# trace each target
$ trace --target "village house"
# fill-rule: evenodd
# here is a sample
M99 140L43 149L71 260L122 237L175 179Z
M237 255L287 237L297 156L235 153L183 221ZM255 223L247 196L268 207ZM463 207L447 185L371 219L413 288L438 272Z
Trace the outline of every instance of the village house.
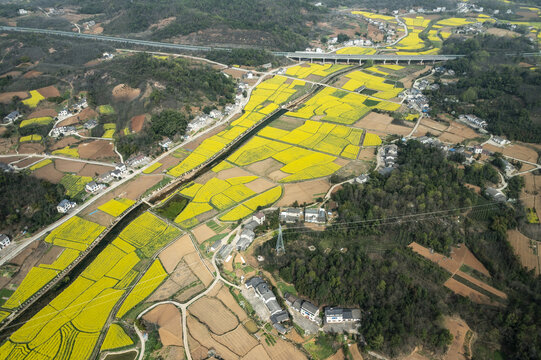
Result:
M217 256L222 259L225 260L229 257L233 249L233 246L230 244L226 244L218 251Z
M2 249L9 245L11 242L10 238L5 234L0 234L0 249Z
M98 125L98 121L96 119L92 119L88 121L84 124L85 129L87 129L89 130L97 126Z
M304 219L305 222L314 223L319 223L321 224L326 222L326 213L324 209L322 208L317 208L319 209L313 208L308 208L306 210L305 208Z
M262 225L266 219L265 214L259 211L260 212L256 212L252 217L252 220L256 222L257 224Z
M93 180L85 185L85 188L86 192L90 193L94 193L99 191L106 187L105 186L104 184L99 184Z
M58 113L57 118L59 120L63 120L73 115L74 114L71 114L67 108L64 108Z
M160 148L161 146L164 150L168 150L173 144L173 142L167 137L166 137L161 141L159 142Z
M500 190L490 187L488 187L485 192L486 195L490 197L494 200L498 202L504 202L508 199L507 198Z
M281 210L280 215L280 220L281 222L290 223L300 222L302 220L303 210L298 208L285 208Z
M287 305L292 309L298 312L303 316L313 321L316 321L319 314L319 309L317 306L306 300L303 300L296 297L289 293L285 293L284 298Z
M506 145L510 143L511 142L503 138L497 136L493 136L491 140L497 144L502 146Z
M243 229L240 236L239 240L238 240L236 245L237 251L245 251L253 241L255 238L255 232L249 229Z
M126 165L133 168L147 164L150 160L151 159L144 155L133 155L127 160L126 161Z
M359 322L361 319L361 314L360 309L353 309L334 307L325 307L325 323L334 323L355 322Z
M260 277L255 276L246 281L245 285L247 289L253 288L257 297L262 300L269 311L271 316L270 317L272 323L277 324L290 319L286 311L282 309L278 302L274 293L270 289L265 281Z
M217 250L222 244L222 239L217 239L207 250L207 252L213 252Z
M113 172L114 171L109 171L103 174L98 177L98 181L102 183L106 183L110 182L113 178L112 174Z
M10 124L14 122L23 116L18 112L20 111L13 111L3 118L3 123L6 124Z
M76 202L72 202L66 199L63 199L57 206L57 211L60 213L67 213L68 211L76 206Z
M63 126L55 128L54 128L50 130L49 136L54 137L65 136L70 135L76 132L76 128L73 126Z
M361 175L355 178L355 183L362 184L366 183L369 179L369 176L366 174L361 174Z

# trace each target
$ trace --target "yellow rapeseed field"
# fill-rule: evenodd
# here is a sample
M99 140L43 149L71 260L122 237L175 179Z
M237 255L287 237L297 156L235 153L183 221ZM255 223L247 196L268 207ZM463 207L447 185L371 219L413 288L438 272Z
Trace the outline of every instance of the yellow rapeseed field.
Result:
M52 154L55 155L62 155L75 158L79 158L79 155L77 147L71 148L68 146L64 147L64 148L52 151Z
M103 351L123 348L128 346L133 345L132 339L128 336L120 325L116 324L111 324L108 330L105 338L100 350Z
M45 99L39 92L35 90L31 90L30 93L30 98L27 99L22 101L23 104L31 108L36 108L39 103L40 102Z
M152 173L160 167L162 166L162 163L158 162L155 163L150 165L146 168L143 171L144 174L150 174Z
M277 186L273 188L268 190L263 193L252 198L239 205L220 217L220 221L236 221L245 217L256 211L259 206L264 207L272 204L280 198L282 194L282 190L281 186Z
M122 198L112 199L102 205L98 207L98 209L112 216L117 217L120 215L136 202L130 199Z
M198 183L194 183L188 186L187 186L181 190L180 189L180 194L181 194L188 197L193 198L197 193L203 185Z
M42 140L42 136L40 135L35 134L31 135L23 136L18 140L21 142L26 142L33 141L38 142Z
M29 125L47 125L52 122L53 122L53 118L46 116L48 117L43 117L33 118L21 121L19 127L22 128Z
M161 283L168 275L158 258L156 259L135 286L123 303L116 315L117 318L121 318L136 305L150 295Z
M3 307L7 309L13 309L21 305L56 276L60 272L56 270L38 267L32 267L28 273L16 290L4 304Z
M376 146L381 145L382 142L380 137L377 135L369 133L368 132L365 136L364 143L363 141L363 146Z
M52 160L50 159L45 159L41 161L40 162L35 164L29 167L31 168L28 168L32 171L36 170L45 166L52 163Z

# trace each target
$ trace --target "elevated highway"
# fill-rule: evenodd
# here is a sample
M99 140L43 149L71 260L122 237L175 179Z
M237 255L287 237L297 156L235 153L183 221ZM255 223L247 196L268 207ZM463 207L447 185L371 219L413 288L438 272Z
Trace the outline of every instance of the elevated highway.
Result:
M293 60L341 63L360 63L370 60L376 62L405 62L409 63L414 62L434 62L452 60L464 55L394 55L390 54L370 55L331 54L307 52L272 52L276 56L283 56ZM87 34L75 32L45 29L21 27L0 26L0 32L11 32L30 33L54 36L59 36L99 41L113 42L121 44L128 44L177 51L194 51L205 52L213 50L220 50L231 51L231 48L190 45L178 44L112 36Z

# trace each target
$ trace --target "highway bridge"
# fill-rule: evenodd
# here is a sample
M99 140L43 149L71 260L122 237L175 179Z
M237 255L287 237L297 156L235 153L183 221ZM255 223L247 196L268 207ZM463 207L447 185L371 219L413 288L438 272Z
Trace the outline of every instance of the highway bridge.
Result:
M274 52L274 56L282 56L287 57L293 60L304 61L310 61L339 63L357 63L362 64L363 61L371 60L375 62L405 62L409 63L414 62L430 62L445 61L455 59L463 55L394 55L390 54L370 55L329 54L310 52ZM17 32L69 37L100 41L104 41L143 46L180 51L200 51L204 52L214 50L223 50L230 51L232 48L189 45L178 44L112 36L87 34L75 32L45 29L4 26L0 26L0 31L7 32Z
M405 62L409 63L414 62L435 62L451 60L465 56L463 55L398 55L390 54L368 55L358 55L342 54L326 53L304 52L278 52L274 55L287 57L293 60L304 61L312 61L338 63L357 63L362 64L362 62L370 60L376 62L392 62L396 63L401 62Z

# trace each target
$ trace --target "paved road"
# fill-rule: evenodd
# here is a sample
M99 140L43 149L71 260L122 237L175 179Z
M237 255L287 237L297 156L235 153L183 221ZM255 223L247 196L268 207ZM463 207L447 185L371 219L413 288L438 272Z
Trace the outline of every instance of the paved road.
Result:
M77 158L66 157L55 155L41 154L33 153L31 154L16 154L0 155L0 159L5 158L17 156L25 156L25 158L11 162L12 163L20 162L29 157L37 157L41 159L36 161L36 162L40 161L44 159L57 159L77 162L81 162L86 164L90 164L103 166L114 167L114 164L102 162ZM17 167L19 169L23 169L28 167L32 165L32 164L21 168Z
M88 201L77 207L57 221L51 224L29 238L19 241L13 243L0 252L0 266L14 258L33 242L67 221L74 216L78 215L82 211L102 197L122 185L140 175L145 167L136 170L131 174L120 180L114 183L108 188L96 195ZM180 148L190 142L202 136L204 136L209 132L231 120L231 118L241 111L249 100L252 90L261 82L262 76L248 91L248 95L241 103L231 114L207 129L190 138L157 157L151 164L158 162L165 157L173 153ZM29 156L33 155L36 156L56 158L85 162L90 162L86 160L67 158L49 155L25 154ZM0 157L16 156L16 153L11 155L0 155ZM111 164L107 164L95 162L100 165L107 165L111 166Z

